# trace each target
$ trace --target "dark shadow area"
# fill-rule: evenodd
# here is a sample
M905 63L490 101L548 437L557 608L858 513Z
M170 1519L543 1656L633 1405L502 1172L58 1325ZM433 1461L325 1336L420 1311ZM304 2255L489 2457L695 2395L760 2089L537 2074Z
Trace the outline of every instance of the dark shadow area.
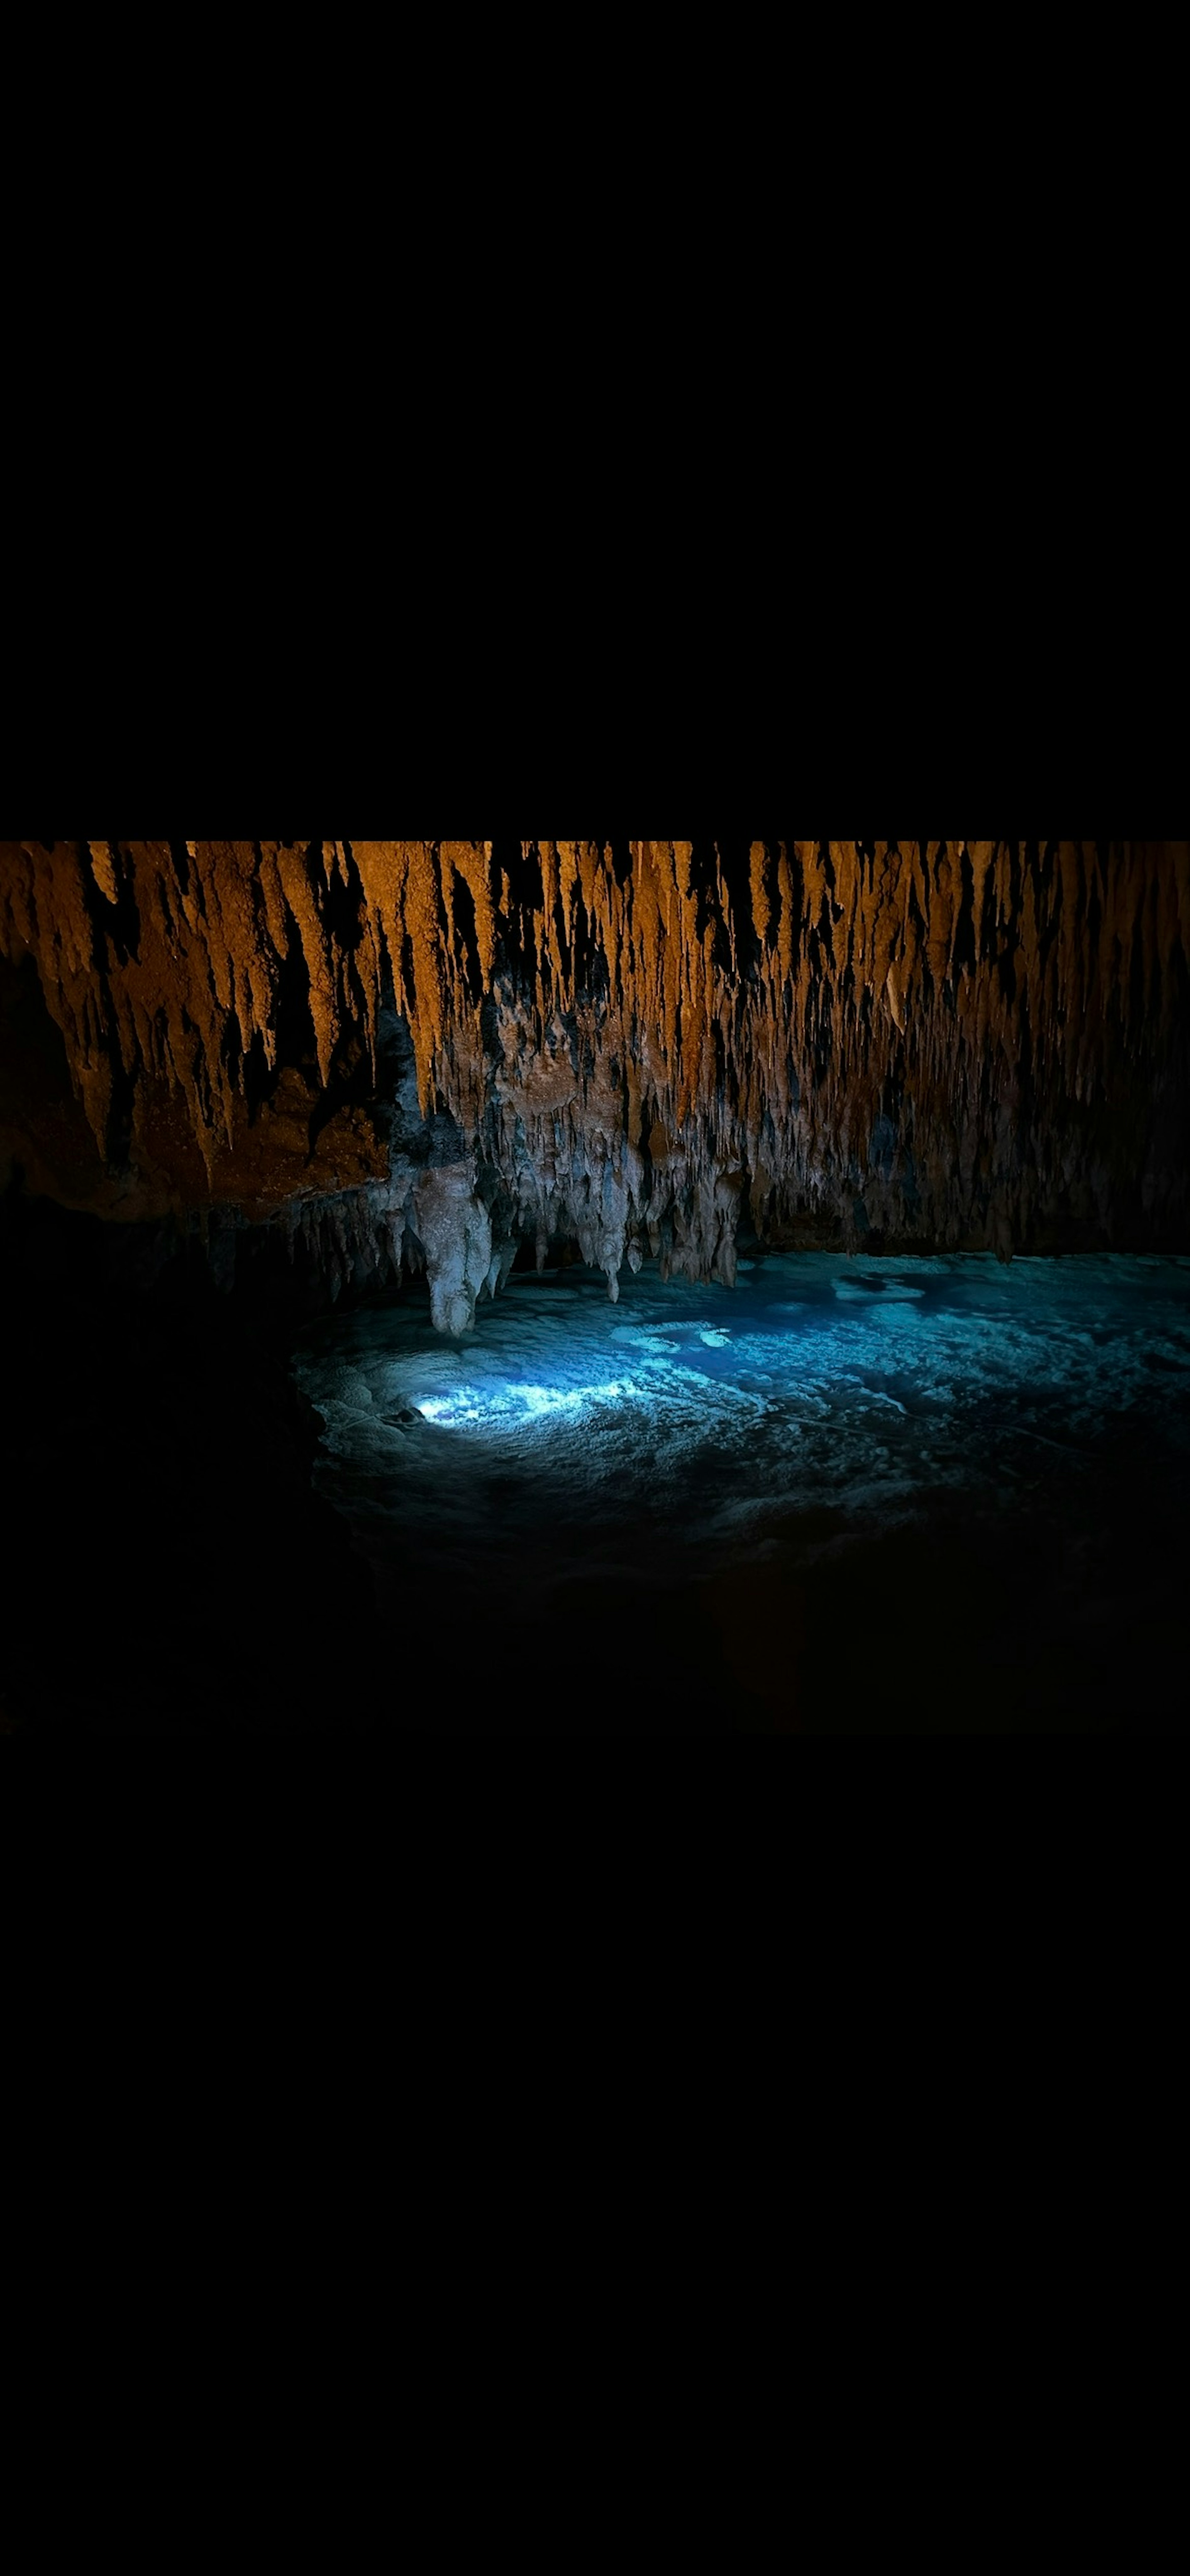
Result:
M291 1381L282 1339L259 1314L252 1321L216 1290L197 1242L165 1255L146 1229L113 1227L29 1197L16 1185L0 1201L0 1327L3 1337L4 1610L0 1670L0 1721L8 1731L227 1735L353 1731L370 1722L374 1635L371 1581L339 1517L311 1488L319 1422Z
M1182 1579L1183 1538L1157 1515L1118 1511L1094 1530L1044 1517L1004 1528L964 1527L843 1537L822 1545L794 1526L762 1561L726 1568L708 1580L646 1586L620 1570L559 1586L543 1614L509 1601L496 1638L486 1620L469 1625L460 1595L418 1586L420 1644L402 1666L415 1688L392 1705L389 1722L429 1733L930 1735L1183 1734L1190 1621ZM617 1533L616 1555L628 1566L638 1533L629 1525Z

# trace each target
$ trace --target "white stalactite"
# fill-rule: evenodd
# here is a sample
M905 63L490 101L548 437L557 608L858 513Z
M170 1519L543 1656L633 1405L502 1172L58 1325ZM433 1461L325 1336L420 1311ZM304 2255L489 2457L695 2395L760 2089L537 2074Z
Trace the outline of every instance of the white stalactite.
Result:
M465 1163L429 1169L416 1183L413 1194L418 1235L424 1247L434 1329L457 1337L473 1328L479 1291L488 1283L493 1258L491 1220L487 1210L475 1192L473 1166Z

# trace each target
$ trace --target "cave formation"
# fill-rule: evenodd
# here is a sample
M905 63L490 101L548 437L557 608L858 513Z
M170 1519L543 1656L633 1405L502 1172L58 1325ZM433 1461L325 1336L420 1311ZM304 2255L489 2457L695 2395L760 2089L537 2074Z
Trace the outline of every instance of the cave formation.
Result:
M616 1288L625 1264L730 1282L742 1210L764 1240L853 1246L857 1240L996 1251L1180 1239L1188 1211L1181 1111L1190 919L1190 844L985 843L32 843L0 847L0 951L34 963L87 1126L66 1151L8 1110L4 1146L37 1188L114 1220L196 1222L222 1239L265 1224L305 1238L332 1290L428 1273L437 1324L463 1331L522 1246L568 1242Z
M763 1255L831 1252L856 1258L1177 1254L1188 1248L1190 843L740 841L13 842L0 844L0 1157L12 1246L35 1210L57 1210L64 1273L82 1223L103 1294L199 1274L230 1313L273 1307L291 1323L359 1299L426 1297L436 1332L458 1343L513 1279L574 1268L602 1276L613 1303L639 1279L732 1288L741 1244Z

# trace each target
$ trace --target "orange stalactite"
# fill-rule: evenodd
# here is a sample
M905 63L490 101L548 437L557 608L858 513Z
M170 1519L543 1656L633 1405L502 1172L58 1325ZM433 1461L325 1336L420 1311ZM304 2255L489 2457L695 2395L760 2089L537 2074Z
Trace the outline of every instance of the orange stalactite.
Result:
M97 883L109 902L115 905L119 898L114 861L109 843L93 841L87 844L90 855L92 871Z
M0 851L0 948L34 958L101 1156L105 1153L115 1080L131 1086L133 1135L162 1086L183 1102L214 1196L246 1129L245 1066L256 1037L269 1078L278 1081L278 996L286 960L303 967L319 1082L325 1091L343 1041L360 1030L376 1069L380 1007L386 991L409 1028L422 1113L449 1110L470 1153L492 1155L519 1210L539 1230L579 1218L607 1264L629 1229L699 1186L683 1217L684 1261L727 1259L715 1229L730 1218L728 1174L748 1172L755 1207L775 1222L870 1191L905 1222L912 1169L927 1231L978 1226L991 1189L1007 1190L1012 1139L1014 1206L1058 1189L1061 1160L1051 1132L1070 1104L1104 1100L1159 1030L1171 1041L1184 993L1190 922L1190 844L752 842L737 857L687 841L633 841L625 861L599 842L525 843L515 878L484 842L253 842L6 844ZM893 1175L867 1176L868 1143L889 1088L907 1107ZM648 1155L649 1131L669 1143Z
M767 885L768 854L764 842L753 841L750 852L750 871L753 923L757 939L763 949L767 942L771 911Z

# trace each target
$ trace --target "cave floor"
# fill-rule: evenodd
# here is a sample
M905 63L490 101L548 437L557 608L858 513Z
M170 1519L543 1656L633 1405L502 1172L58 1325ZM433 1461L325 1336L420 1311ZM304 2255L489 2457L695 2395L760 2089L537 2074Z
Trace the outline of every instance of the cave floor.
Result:
M624 1272L618 1306L591 1271L515 1276L463 1341L433 1335L426 1301L409 1294L332 1317L301 1338L293 1367L327 1426L316 1480L373 1569L382 1643L381 1722L429 1730L926 1732L1171 1731L1179 1727L1189 1631L1184 1561L1190 1470L1190 1260L1095 1256L998 1264L991 1256L884 1260L813 1254L769 1255L743 1265L734 1291Z

